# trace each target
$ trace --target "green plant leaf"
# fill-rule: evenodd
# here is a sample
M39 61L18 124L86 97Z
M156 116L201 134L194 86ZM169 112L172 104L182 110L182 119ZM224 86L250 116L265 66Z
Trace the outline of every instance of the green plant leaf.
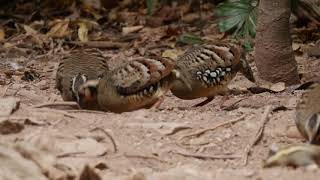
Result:
M193 35L189 34L183 34L178 38L178 42L186 44L202 44L203 42L203 40L198 36Z
M154 6L154 0L146 0L147 7L147 11L148 15L152 15Z
M255 32L256 27L257 17L257 0L236 0L238 1L232 0L228 0L219 4L215 10L216 15L220 18L218 25L221 32L227 32L225 31L233 32L233 35L248 38L246 37L252 36L250 37L255 37L256 31Z

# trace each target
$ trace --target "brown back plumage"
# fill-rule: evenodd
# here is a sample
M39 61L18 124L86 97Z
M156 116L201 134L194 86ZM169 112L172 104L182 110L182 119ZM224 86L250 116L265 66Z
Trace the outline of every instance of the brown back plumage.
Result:
M150 106L153 104L168 90L172 80L171 72L174 66L174 61L167 58L138 58L124 64L113 70L104 74L104 77L100 81L98 85L98 101L100 106L107 110L118 112L130 111Z
M180 78L183 81L176 81L171 89L173 94L183 99L192 99L196 98L203 97L213 96L225 91L227 84L233 79L237 72L241 70L244 66L241 62L242 55L242 51L241 47L231 43L222 43L216 42L209 45L200 46L196 46L186 51L183 55L179 57L176 64L175 69L180 72ZM186 84L188 84L192 87L191 91L189 87L188 89ZM245 67L250 69L250 66Z

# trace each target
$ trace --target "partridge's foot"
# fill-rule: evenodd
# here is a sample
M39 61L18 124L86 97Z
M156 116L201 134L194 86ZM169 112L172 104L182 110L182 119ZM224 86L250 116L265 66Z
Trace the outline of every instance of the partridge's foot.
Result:
M160 105L162 104L164 100L164 96L161 96L156 103L151 106L151 109L159 109Z

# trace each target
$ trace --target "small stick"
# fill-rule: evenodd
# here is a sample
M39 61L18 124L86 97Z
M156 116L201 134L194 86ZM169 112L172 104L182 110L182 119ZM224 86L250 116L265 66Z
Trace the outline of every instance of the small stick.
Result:
M103 132L111 141L113 146L114 153L116 153L118 150L117 146L114 139L111 134L104 129L99 127L95 128L89 131L91 132L99 130Z
M63 106L67 106L79 108L78 104L75 102L73 102L69 101L71 102L65 101L67 102L62 102L46 103L40 104L32 106L31 108L39 108L50 107Z
M128 154L124 153L123 155L128 158L138 158L147 159L151 159L156 160L163 163L169 163L166 161L162 160L155 157L142 155L136 155Z
M34 108L35 109L30 109L32 110L42 112L49 112L47 111L51 112L58 113L70 118L75 118L75 119L79 118L79 117L71 115L64 111L60 110L45 108L40 109Z
M191 157L201 159L234 159L241 158L241 156L233 155L210 155L200 154L196 154L181 152L172 151L172 153L180 155L187 157Z
M222 123L215 126L211 128L208 128L197 131L197 132L185 135L180 138L179 139L181 140L187 137L196 136L198 137L199 136L203 134L208 131L212 131L220 127L224 126L228 124L232 124L243 120L245 119L246 115L243 115L238 118L225 122Z
M83 46L93 48L124 48L129 46L129 44L127 43L118 42L106 41L90 41L86 42L76 41L72 41L68 42L68 43L80 46Z
M73 157L77 155L85 154L85 152L68 152L70 153L66 153L58 155L57 154L57 158L63 158L72 156Z
M247 147L245 151L244 161L244 165L246 165L248 161L248 157L250 153L252 150L253 146L255 146L262 138L264 130L264 128L269 119L268 116L270 113L272 109L270 105L266 107L264 112L261 117L261 123L260 123L258 131L255 133L255 137L250 143Z
M11 82L9 85L8 83L8 85L5 89L1 97L4 97L12 84Z

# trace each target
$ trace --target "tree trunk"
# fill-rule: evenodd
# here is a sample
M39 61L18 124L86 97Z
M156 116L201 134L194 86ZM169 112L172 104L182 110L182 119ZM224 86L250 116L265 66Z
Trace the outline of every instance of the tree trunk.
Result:
M265 80L273 83L280 82L284 82L288 85L299 84L299 77L297 69L297 64L294 57L289 29L289 20L291 12L291 0L260 0L259 9L259 16L258 21L256 38L255 45L255 61L260 77Z

